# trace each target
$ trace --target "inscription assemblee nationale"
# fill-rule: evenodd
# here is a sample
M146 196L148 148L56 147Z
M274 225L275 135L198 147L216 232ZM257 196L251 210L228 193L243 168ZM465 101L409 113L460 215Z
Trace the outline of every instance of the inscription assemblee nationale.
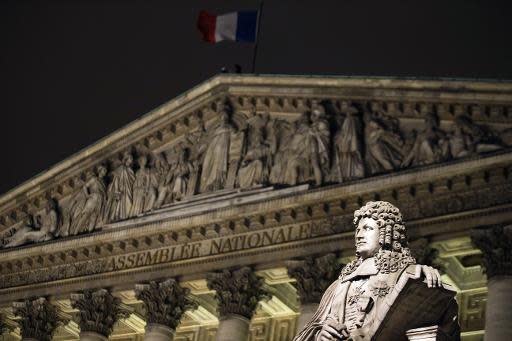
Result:
M261 247L299 240L310 238L313 234L313 226L312 222L304 223L269 229L231 236L182 244L174 245L159 249L137 252L125 255L115 256L108 259L107 264L107 271L114 271L163 263L231 252Z
M179 243L149 250L140 251L124 254L85 260L64 264L58 264L46 267L27 269L17 272L11 267L5 267L0 276L0 288L5 288L22 285L59 280L69 278L136 268L202 257L212 256L249 249L254 249L296 241L305 240L314 237L334 233L331 229L324 228L333 224L325 220L305 222L244 233L191 242Z

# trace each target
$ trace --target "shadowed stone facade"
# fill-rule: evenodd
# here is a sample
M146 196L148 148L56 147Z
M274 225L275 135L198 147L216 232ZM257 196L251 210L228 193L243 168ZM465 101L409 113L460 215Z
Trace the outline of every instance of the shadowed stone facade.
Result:
M109 334L112 339L140 340L149 329L153 336L183 340L215 340L223 305L218 299L220 282L212 286L207 273L236 272L248 267L268 296L256 295L255 310L248 314L235 313L245 318L249 340L291 340L296 333L298 317L305 314L305 306L318 300L324 286L354 255L353 212L369 200L386 200L400 208L407 224L412 253L441 268L443 279L457 288L463 340L481 340L485 326L486 279L480 265L482 248L489 277L510 278L506 260L507 241L492 234L482 235L481 228L497 228L507 235L512 218L512 87L510 83L275 76L218 75L0 197L0 304L1 326L20 324L11 303L43 297L68 321L52 331L56 340L78 340L84 330L79 318L84 312L70 296L86 290L101 291L128 311L114 316ZM14 339L23 336L23 330L4 327L4 336ZM165 296L142 295L153 286ZM474 228L479 233L474 246L469 239ZM149 316L160 316L157 322L150 322ZM162 325L164 329L146 327L150 324Z

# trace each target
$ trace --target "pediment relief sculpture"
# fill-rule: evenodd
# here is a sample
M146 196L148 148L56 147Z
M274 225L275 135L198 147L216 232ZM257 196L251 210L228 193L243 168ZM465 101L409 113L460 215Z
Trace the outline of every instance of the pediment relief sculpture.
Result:
M240 105L235 105L227 98L213 104L207 120L202 116L195 117L195 125L165 146L158 149L128 147L116 162L104 160L86 173L76 191L55 201L54 208L41 215L38 221L10 224L0 234L0 246L4 248L92 232L107 224L140 216L194 196L226 189L248 189L267 185L292 186L306 183L315 186L353 181L365 177L397 171L404 168L418 167L495 151L510 146L509 130L474 123L468 114L460 112L450 121L440 121L438 113L430 106L422 106L418 112L405 105L404 111L414 111L416 126L394 116L396 105L388 105L385 110L374 102L360 101L343 101L338 105L325 101L311 101L307 110L291 115L281 115L268 111L260 111L255 104L250 110L239 110Z

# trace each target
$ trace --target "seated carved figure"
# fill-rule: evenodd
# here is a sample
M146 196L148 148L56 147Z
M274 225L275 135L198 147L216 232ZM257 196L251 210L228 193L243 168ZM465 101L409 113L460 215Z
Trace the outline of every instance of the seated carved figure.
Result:
M455 293L442 288L435 288L442 285L438 271L428 266L416 264L407 245L406 229L402 221L402 216L398 209L388 202L378 201L368 203L354 213L356 254L357 258L344 267L339 278L324 293L318 309L312 319L296 337L293 341L368 340L407 340L405 331L414 328L424 327L416 316L426 316L420 309L427 309L399 300L400 296L410 295L411 289L401 291L409 281L425 292L432 293L434 297L440 297L444 292L444 305L434 308L441 312L435 312L432 325L437 325L438 335L442 335L442 340L460 340L460 329L457 322L457 304L454 298ZM409 310L417 310L410 317L397 315L406 310L405 304ZM388 331L398 325L405 328L398 333ZM427 298L423 303L428 305L432 304ZM424 299L426 295L420 295L420 299Z

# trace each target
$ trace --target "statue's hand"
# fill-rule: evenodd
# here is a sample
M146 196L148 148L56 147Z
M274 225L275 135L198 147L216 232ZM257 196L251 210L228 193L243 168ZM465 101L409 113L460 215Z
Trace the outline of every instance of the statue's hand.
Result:
M336 320L327 318L322 328L316 337L316 341L332 341L347 340L349 335L344 325L340 326L339 325Z
M441 276L438 270L430 266L425 265L421 265L422 274L425 275L427 281L427 285L429 288L434 287L440 287L442 286L441 281Z

